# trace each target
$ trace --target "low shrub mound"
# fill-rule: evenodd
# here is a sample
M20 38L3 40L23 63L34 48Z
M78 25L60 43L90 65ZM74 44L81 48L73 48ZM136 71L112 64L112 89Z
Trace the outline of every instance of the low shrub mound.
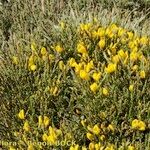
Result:
M113 150L117 149L122 150L127 150L144 149L150 145L149 141L150 129L149 123L150 111L150 105L149 101L150 97L150 75L150 37L144 35L140 35L135 32L112 23L105 26L100 23L95 17L91 22L79 24L76 28L64 22L60 22L56 29L57 30L49 40L38 43L35 39L30 42L14 43L15 47L11 47L1 54L0 63L0 78L1 116L4 116L0 123L1 129L0 136L3 141L0 145L11 150L17 149L26 149L30 150L37 149L53 149L87 150Z

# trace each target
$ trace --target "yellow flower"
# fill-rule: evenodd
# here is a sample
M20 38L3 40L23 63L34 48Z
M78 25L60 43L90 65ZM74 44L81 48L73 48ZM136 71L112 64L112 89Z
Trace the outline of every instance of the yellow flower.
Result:
M78 74L80 74L80 71L82 67L82 64L80 62L79 64L75 63L74 66L75 64L75 72Z
M146 76L145 71L143 70L139 72L141 73L139 74L141 79L144 79Z
M139 56L139 60L142 62L146 63L147 61L144 55L142 54L140 55Z
M87 127L87 129L91 132L92 132L92 128L89 124Z
M51 135L55 135L56 136L55 130L56 129L51 126L49 126L49 134Z
M62 31L65 27L65 24L62 20L60 23L61 30L62 28Z
M33 144L31 144L29 145L27 150L34 150Z
M79 150L79 145L77 144L73 146L71 146L69 150Z
M141 130L139 131L144 131L146 128L146 124L144 122L137 119L134 119L131 124L131 127L134 129Z
M125 52L125 57L123 63L123 64L127 64L128 58L129 58L128 51Z
M136 46L135 45L132 49L133 54L134 53L138 51L138 47Z
M98 90L98 86L97 83L94 82L94 83L90 85L90 89L92 92L96 92Z
M91 25L91 23L86 23L88 24L80 24L80 27L81 31L86 31L86 32L90 29Z
M145 131L146 127L146 126L145 122L139 120L139 122L138 126L140 131Z
M104 141L105 137L105 135L101 135L100 138L101 141Z
M92 36L93 38L97 38L98 36L98 32L94 31L92 31Z
M134 89L134 85L132 83L129 87L129 91L132 92Z
M58 87L56 85L53 89L52 95L56 96L58 92Z
M86 119L82 120L81 121L82 126L84 126L85 128L86 124Z
M148 38L145 36L140 39L140 44L144 45L148 44Z
M94 140L94 135L88 132L86 135L87 137L90 141Z
M134 119L131 124L132 128L135 129L139 126L138 125L139 121L136 119Z
M79 42L77 45L77 51L82 54L87 53L87 51L86 47L83 42Z
M104 37L105 35L105 29L102 27L98 28L98 29L97 33L99 37Z
M12 146L10 146L9 150L17 150Z
M42 56L43 55L46 55L47 53L47 51L45 47L42 47L40 52Z
M112 73L116 71L117 69L117 65L112 63L109 63L107 67L106 66L105 71L108 73Z
M98 143L96 144L95 145L95 150L100 150L101 146L101 145L102 144Z
M135 52L131 52L130 55L130 60L134 62L135 61L138 59L138 53Z
M105 38L102 38L99 42L98 44L101 50L102 49L105 47Z
M94 64L92 60L86 65L85 66L85 70L86 72L90 72L90 70L94 68Z
M18 57L14 56L13 55L12 60L13 64L18 65L19 64L19 60Z
M92 130L94 134L98 135L100 133L100 129L98 125L97 124L95 125L94 126Z
M29 132L30 131L30 127L28 121L25 121L23 128L26 132Z
M112 53L112 54L116 54L117 44L116 42L115 44L111 43L110 48L110 49Z
M132 50L134 46L136 46L134 42L132 41L131 40L128 44L129 48Z
M44 116L44 120L43 123L46 128L49 124L50 122L50 119L46 116Z
M54 49L59 53L63 52L63 49L59 44L55 46Z
M79 150L79 145L77 143L74 148L74 150Z
M95 81L99 81L99 80L101 76L101 72L95 73L97 72L93 73L92 77Z
M23 120L24 118L25 120L24 110L23 109L19 111L21 112L18 113L18 117Z
M131 39L132 39L134 35L133 32L127 32L128 38Z
M56 85L55 87L51 87L50 90L51 95L56 96L57 96L58 92L58 87Z
M38 67L34 64L30 66L31 71L35 71L37 68Z
M47 136L47 142L51 144L55 145L57 141L57 139L56 135L50 134L51 135Z
M112 24L110 27L113 32L113 33L117 33L118 29L119 29L117 25L116 24Z
M106 34L109 38L113 38L114 34L110 28L107 28L106 30Z
M70 62L70 66L73 67L75 67L75 69L78 68L78 64L75 62ZM80 67L80 69L81 69L81 68Z
M126 55L123 49L122 49L118 51L118 55L121 59L125 59L126 57Z
M112 57L112 62L116 64L119 62L119 57L120 56L116 55Z
M74 146L72 146L68 149L70 150L74 150Z
M42 139L44 142L47 141L47 137L48 137L46 133L45 132L42 136Z
M75 64L76 62L74 58L70 58L69 61L69 66L71 67L75 67Z
M60 70L63 70L61 71L65 70L65 65L63 61L62 60L58 62L60 63L58 65Z
M95 145L94 142L91 142L89 145L89 150L94 150L95 149Z
M29 57L28 64L29 68L31 65L33 65L36 60L36 56L32 55Z
M53 129L50 125L49 130L49 136L47 137L47 141L50 143L55 144L57 142L57 138L60 134L60 131L56 131L58 130L54 128ZM62 133L62 132L61 131L61 133Z
M138 69L138 65L134 65L132 68L133 71L137 71Z
M126 31L126 30L120 27L118 31L118 36L120 37L124 35Z
M103 95L107 96L108 95L109 95L108 89L107 88L103 88L102 91Z
M127 149L128 150L135 150L135 147L131 145L129 145Z
M84 70L80 70L80 74L79 74L81 79L85 80L89 80L89 76L87 72Z
M34 51L36 51L36 45L33 41L31 45L31 50Z
M115 131L114 126L111 124L109 124L107 128L109 130L113 132Z
M42 117L41 114L38 118L38 125L39 127L43 125Z

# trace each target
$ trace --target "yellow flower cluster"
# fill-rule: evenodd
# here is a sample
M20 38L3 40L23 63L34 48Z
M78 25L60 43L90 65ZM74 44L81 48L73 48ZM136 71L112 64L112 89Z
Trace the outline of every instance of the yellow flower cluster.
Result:
M25 119L25 115L24 112L25 114L24 109L20 110L20 112L18 113L18 117L21 119Z
M142 121L137 119L134 119L131 124L132 128L133 129L141 131L145 131L146 130L146 126L145 122Z
M38 118L38 126L40 127L44 126L45 128L49 125L50 121L50 119L46 116L42 117L41 114Z
M117 24L112 24L106 27L100 27L96 24L89 23L85 24L81 24L79 30L80 40L77 44L76 51L80 57L77 61L75 58L70 58L68 61L69 66L73 68L77 76L84 80L88 81L90 84L90 90L94 93L99 90L101 81L106 75L113 75L113 73L119 74L121 70L122 70L126 67L128 68L128 72L135 73L141 79L145 79L149 63L142 49L150 44L150 40L147 36L141 37L138 36L133 32L125 29L116 25ZM105 96L109 93L107 88L103 88L102 92ZM103 55L103 59L96 60L99 53ZM129 91L134 91L133 85L130 85ZM91 39L99 42L92 42L87 40ZM60 68L64 68L62 63Z
M44 70L44 75L40 78L46 78L47 83L43 82L44 88L47 89L43 92L41 89L37 93L42 91L46 96L58 98L61 91L61 85L59 80L54 82L52 81L60 78L65 82L67 79L67 83L75 83L76 87L69 87L72 91L79 92L85 89L85 92L81 92L83 98L87 93L94 97L93 104L90 100L85 106L89 113L90 107L94 108L94 98L102 99L103 103L107 102L116 97L120 98L122 93L118 89L121 89L127 93L125 96L130 100L133 101L134 94L141 89L140 85L143 85L142 95L145 87L143 84L149 77L149 71L150 61L147 49L150 45L150 39L146 36L139 36L134 33L123 28L115 24L111 24L107 26L102 26L95 21L94 23L81 24L77 32L78 38L74 44L74 48L67 49L68 45L64 45L60 42L53 43L50 47L39 47L34 43L31 44L31 54L28 56L26 64L28 70L33 73L39 72L38 76ZM117 149L116 145L111 143L110 137L116 133L124 132L126 131L121 131L111 122L105 120L106 124L102 121L98 123L92 122L91 125L87 123L88 118L80 121L84 129L84 133L87 143L82 141L83 145L77 143L66 148L72 150L113 150ZM27 115L23 109L21 109L17 116L23 124L21 124L21 128L16 135L19 137L23 134L25 138L29 139L28 134L30 133L41 137L38 138L43 140L42 141L52 145L55 147L56 143L63 137L63 131L61 127L56 128L48 116L44 115L38 116L38 123L32 126L33 123L28 120ZM128 127L133 133L139 133L136 131L145 131L147 127L145 122L135 118ZM13 66L19 65L21 59L17 56L13 56L11 59ZM135 146L129 143L125 147L125 149L130 150L135 150ZM65 24L60 21L61 30L65 31ZM28 149L34 149L34 145L28 145ZM125 81L121 87L120 81ZM122 102L118 104L126 105ZM21 136L21 141L26 141L22 138ZM104 118L107 118L104 113ZM117 88L119 92L115 91ZM113 113L115 108L113 107ZM46 77L47 74L48 80ZM112 83L115 82L115 85Z
M29 57L28 64L28 66L29 70L34 71L37 69L36 60L37 60L37 56L33 54Z
M44 133L42 137L43 141L48 143L52 145L56 145L57 140L58 142L58 138L62 133L63 132L59 129L54 128L51 126L49 126L48 134Z
M81 120L81 123L83 127L87 130L86 137L90 142L88 146L89 147L83 146L82 145L82 149L85 150L89 149L90 150L97 150L101 149L106 150L115 150L115 146L113 144L107 143L105 146L104 143L106 142L106 138L107 134L112 133L112 135L115 131L115 129L114 125L110 124L107 126L106 126L103 124L96 124L93 126L88 125L86 118L85 120ZM76 147L70 147L70 149L79 149L79 145L74 146Z
M117 149L115 145L108 142L107 141L107 134L109 134L109 132L114 133L115 133L115 130L117 130L113 124L108 124L110 125L106 126L102 123L103 124L96 124L93 126L88 125L88 123L86 119L85 120L81 120L81 122L82 126L86 129L87 133L86 132L86 137L90 142L88 146L84 145L85 146L79 146L79 144L72 145L70 148L70 150L81 150L79 149L86 150L115 150ZM138 125L139 130L144 131L145 125L146 124L142 121L136 119L132 121L132 128L136 128L136 130ZM119 149L136 150L135 146L132 145L128 143L127 143L120 146L119 145ZM139 127L140 125L140 129Z
M18 146L22 146L23 143L26 143L28 146L28 150L33 150L37 148L40 149L42 149L41 145L38 144L39 141L36 141L37 136L45 142L48 144L46 145L50 145L50 146L59 144L59 140L63 140L62 136L62 132L61 129L58 129L52 125L50 118L45 115L43 117L42 115L38 116L38 123L37 121L36 125L30 125L33 124L32 121L26 120L24 119L26 118L24 109L21 109L17 115L20 120L24 120L23 125L24 126L21 126L20 130L16 132L14 132L14 135L18 138L20 138L20 140L18 144ZM15 149L12 145L9 149ZM29 136L28 136L29 134L33 136L30 137L32 138L31 140ZM34 137L35 133L36 135L36 137ZM34 145L31 143L35 143ZM42 134L41 132L42 130Z

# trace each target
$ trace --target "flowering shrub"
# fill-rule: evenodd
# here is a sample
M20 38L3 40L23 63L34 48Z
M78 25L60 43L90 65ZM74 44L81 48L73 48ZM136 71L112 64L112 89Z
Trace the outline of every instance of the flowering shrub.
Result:
M54 34L51 42L43 45L35 41L28 45L24 44L16 49L7 51L8 56L2 62L1 69L2 71L0 80L2 84L1 88L3 108L4 112L8 112L4 122L10 129L6 131L7 137L3 140L10 141L14 141L18 144L14 145L3 145L10 149L26 149L30 150L37 149L54 149L87 150L113 150L117 149L124 150L133 150L143 148L149 144L149 102L149 90L150 84L149 79L150 67L150 59L149 55L150 47L150 38L145 35L139 35L116 24L110 24L106 26L102 26L95 18L92 22L81 24L76 28L62 22L56 35ZM70 140L69 144L57 144L62 142L66 143ZM41 145L37 142L46 143Z

